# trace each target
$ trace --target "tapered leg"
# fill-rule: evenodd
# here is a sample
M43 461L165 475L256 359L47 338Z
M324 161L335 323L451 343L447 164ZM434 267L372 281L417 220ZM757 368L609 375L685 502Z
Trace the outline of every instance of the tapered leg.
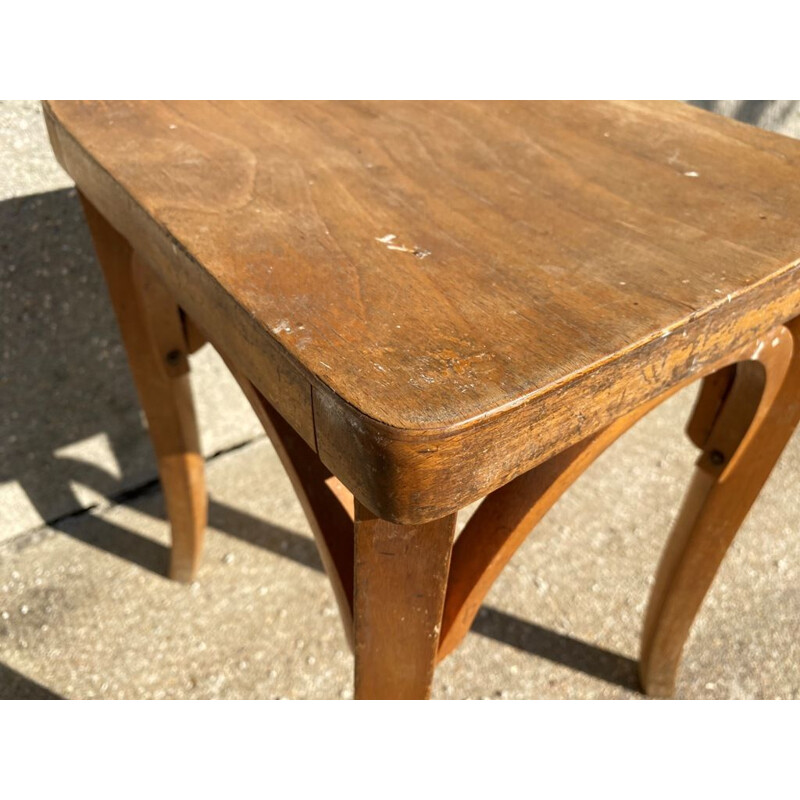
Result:
M147 418L150 437L157 456L158 466L172 532L172 547L169 574L172 579L188 582L194 578L199 564L205 531L207 503L204 480L204 470L188 374L187 346L180 311L157 276L133 254L127 241L115 231L85 198L81 198L99 260L105 276L141 404Z
M425 699L429 696L438 646L450 558L455 530L456 514L422 525L397 525L379 519L356 501L355 515L355 585L354 589L355 695L357 699Z
M641 685L648 694L664 697L672 695L681 653L693 621L728 548L800 418L800 326L796 320L788 326L775 329L757 343L751 357L706 386L701 393L689 431L691 437L702 449L695 476L662 557L645 619L640 662Z

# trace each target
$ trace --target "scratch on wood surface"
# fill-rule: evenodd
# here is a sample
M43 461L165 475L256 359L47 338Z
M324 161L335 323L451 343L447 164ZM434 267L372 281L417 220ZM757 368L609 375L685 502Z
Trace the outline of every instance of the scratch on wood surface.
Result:
M409 248L403 245L393 244L397 237L395 234L387 234L381 237L375 237L376 241L386 245L387 249L399 252L404 252L412 254L418 258L423 259L431 254L431 251L418 247Z

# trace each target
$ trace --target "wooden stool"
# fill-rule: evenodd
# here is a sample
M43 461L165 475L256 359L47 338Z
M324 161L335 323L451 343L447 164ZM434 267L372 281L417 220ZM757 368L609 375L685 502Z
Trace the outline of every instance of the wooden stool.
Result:
M724 554L800 418L800 143L676 103L148 103L52 102L45 106L52 146L80 192L155 447L172 530L171 577L189 582L199 565L206 519L203 467L189 385L187 356L207 339L220 351L271 437L309 519L355 652L355 691L358 698L423 698L429 695L434 666L464 638L490 586L528 533L564 491L604 449L653 407L693 380L704 379L687 433L701 451L693 482L658 569L644 627L640 675L648 694L670 696L685 639ZM482 504L454 543L457 510L484 496Z

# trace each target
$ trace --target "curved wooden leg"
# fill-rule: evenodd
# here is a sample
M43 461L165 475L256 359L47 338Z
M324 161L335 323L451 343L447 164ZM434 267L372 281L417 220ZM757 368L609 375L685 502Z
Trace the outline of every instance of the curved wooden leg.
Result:
M133 254L127 241L115 231L85 198L81 198L99 260L103 270L142 407L147 418L150 437L157 456L158 466L172 532L172 546L169 577L188 583L195 577L201 556L205 530L207 504L204 479L204 461L201 453L188 373L187 347L180 311L157 276Z
M659 565L645 620L641 649L640 674L642 686L648 694L664 697L672 695L681 653L693 621L728 548L800 418L800 326L797 319L788 326L775 329L758 342L749 360L736 365L736 369L703 387L689 430L690 436L702 449L694 478Z
M265 429L285 469L311 528L326 572L331 582L349 644L353 647L353 569L354 557L352 495L323 465L317 455L278 413L248 379L223 355L224 359Z
M356 501L354 622L355 648L355 695L357 699L426 699L430 693L438 645L451 550L455 531L456 514L422 525L397 525L379 519Z

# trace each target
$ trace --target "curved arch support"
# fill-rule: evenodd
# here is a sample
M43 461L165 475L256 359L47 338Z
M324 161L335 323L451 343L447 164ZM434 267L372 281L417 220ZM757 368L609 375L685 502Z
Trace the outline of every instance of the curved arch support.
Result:
M711 438L711 430L727 430L727 436L752 437L756 427L732 433L722 409L730 407L731 387L738 376L736 396L740 398L739 409L747 392L750 399L751 417L761 395L765 372L771 373L759 409L767 409L785 372L777 367L791 355L791 333L782 326L770 331L755 344L734 351L718 362L708 365L701 376L694 375L616 421L606 428L524 474L487 496L463 530L454 545L438 655L440 661L454 650L469 630L487 593L510 559L532 530L566 490L613 442L655 407L699 377L703 377L703 382L688 430L690 438L699 446L706 446L711 454L722 442ZM723 421L722 427L716 424L718 418Z
M456 648L469 630L487 593L510 559L532 530L566 490L606 448L650 410L650 405L637 410L583 441L518 477L486 497L475 512L455 542L451 559L450 576L443 617L438 660L442 660Z
M702 425L694 419L689 424L690 436L702 449L692 483L660 561L645 619L641 648L640 679L646 693L662 697L672 696L682 651L696 615L730 544L800 419L800 321L774 329L757 343L748 360L739 364L724 391L718 394L713 417L708 412L708 405L699 402L696 411L704 421ZM695 438L705 425L706 434Z
M436 659L437 663L453 651L468 632L489 589L523 541L568 487L619 437L656 406L695 380L703 381L686 433L702 451L695 477L662 558L647 613L642 640L640 671L643 688L650 694L666 696L672 692L681 653L690 627L727 549L800 417L800 319L772 329L754 344L733 351L597 432L486 496L453 545ZM330 472L315 453L245 377L225 359L273 443L306 514L335 593L349 643L353 646L354 588L354 498Z
M272 443L286 471L312 530L325 570L331 582L349 645L353 648L353 600L354 568L353 498L349 491L324 466L317 455L271 405L247 378L242 375L223 354L224 360L256 413Z

